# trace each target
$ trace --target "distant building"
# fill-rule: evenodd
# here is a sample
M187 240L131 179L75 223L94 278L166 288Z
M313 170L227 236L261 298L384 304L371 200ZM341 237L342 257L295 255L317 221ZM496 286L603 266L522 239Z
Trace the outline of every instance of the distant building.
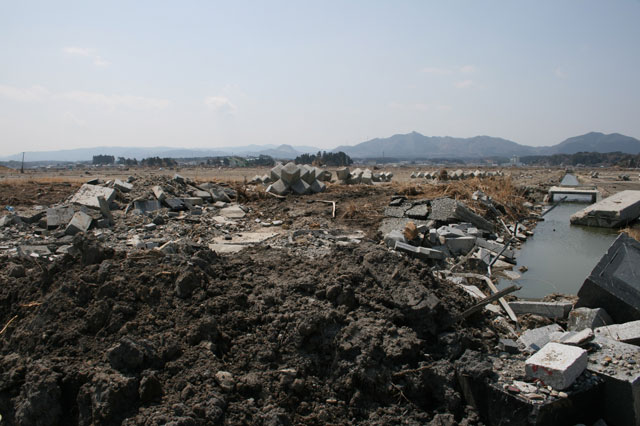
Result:
M522 164L520 161L520 160L519 156L513 155L510 160L509 165L513 167L518 167L522 165Z

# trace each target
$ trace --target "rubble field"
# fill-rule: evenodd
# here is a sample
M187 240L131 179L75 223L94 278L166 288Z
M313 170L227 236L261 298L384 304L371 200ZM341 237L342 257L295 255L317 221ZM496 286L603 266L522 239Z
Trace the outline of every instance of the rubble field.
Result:
M519 184L517 176L494 176L436 183L418 183L408 178L369 185L328 183L321 193L279 196L266 192L267 185L249 185L236 179L195 178L192 173L147 175L131 169L132 176L87 176L84 180L0 182L0 205L6 206L0 231L0 425L14 425L403 424L560 424L568 418L591 424L602 416L599 407L563 418L569 401L588 401L605 385L591 364L587 372L587 353L600 353L593 337L563 333L572 321L569 313L578 298L551 295L543 308L559 310L559 316L518 311L516 323L502 305L517 299L506 292L499 302L486 271L508 269L510 253L535 226L545 188L555 183L548 177L544 184ZM551 349L570 345L577 363L546 384L531 355L548 342ZM633 350L627 358L606 358L598 368L620 363L633 375L639 358ZM526 337L543 326L555 327L543 336ZM402 222L391 241L384 228Z

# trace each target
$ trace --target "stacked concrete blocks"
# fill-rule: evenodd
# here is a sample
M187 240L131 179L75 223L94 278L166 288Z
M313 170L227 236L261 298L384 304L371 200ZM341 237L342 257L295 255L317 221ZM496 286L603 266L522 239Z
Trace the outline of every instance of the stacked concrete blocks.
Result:
M318 173L318 169L307 165L296 165L292 161L283 166L279 164L271 169L271 178L274 182L265 190L274 194L283 196L291 192L297 195L301 195L322 192L326 189L326 185L317 179Z

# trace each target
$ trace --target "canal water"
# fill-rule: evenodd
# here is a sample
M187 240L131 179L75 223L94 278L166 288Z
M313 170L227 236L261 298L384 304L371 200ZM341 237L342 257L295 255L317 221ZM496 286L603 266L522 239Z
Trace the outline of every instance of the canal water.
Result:
M544 221L538 223L534 231L534 236L528 238L516 255L517 266L513 268L517 272L522 265L529 269L518 279L513 281L523 288L514 294L522 298L541 298L551 293L577 294L585 279L618 235L616 231L610 229L570 225L570 216L589 204L568 202L560 204L544 216ZM511 281L502 279L499 283L500 288L509 285Z
M562 186L576 186L580 185L580 184L576 176L571 174L565 174L565 175L560 184Z

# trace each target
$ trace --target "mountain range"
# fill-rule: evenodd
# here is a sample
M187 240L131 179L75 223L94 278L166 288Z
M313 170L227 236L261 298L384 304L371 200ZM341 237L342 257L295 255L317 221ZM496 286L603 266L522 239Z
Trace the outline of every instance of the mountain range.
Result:
M94 155L111 155L117 158L120 157L141 159L151 157L186 158L227 156L233 155L248 156L268 155L275 158L284 159L292 159L304 153L318 153L318 148L306 146L276 145L252 145L233 147L225 147L210 149L197 149L162 147L114 147L104 146L63 150L25 152L25 161L30 162L57 161L64 162L91 161ZM22 153L0 157L0 161L22 161Z
M593 132L570 138L556 145L535 147L520 144L506 139L487 136L478 136L467 138L428 136L415 132L405 134L397 134L387 138L377 138L354 145L337 146L332 152L342 151L356 159L378 158L413 159L506 157L536 155L573 154L579 152L620 152L632 154L640 154L640 140L616 133L608 134ZM46 161L90 161L94 155L112 155L116 157L135 158L140 159L155 156L177 158L213 157L233 155L248 156L268 155L277 159L292 159L304 153L314 153L323 150L313 146L293 146L292 145L253 145L207 149L192 149L161 147L100 147L52 151L30 152L25 153L25 162ZM22 153L0 158L0 161L21 161Z
M440 158L462 158L503 157L536 155L573 154L577 152L614 152L618 151L631 154L640 154L640 140L616 133L608 134L593 132L570 138L556 145L550 146L535 147L524 145L505 139L487 136L477 136L468 138L442 137L429 137L416 132L406 134L399 134L386 138L377 138L352 146L339 146L333 151L343 151L353 158L380 158L417 159Z

